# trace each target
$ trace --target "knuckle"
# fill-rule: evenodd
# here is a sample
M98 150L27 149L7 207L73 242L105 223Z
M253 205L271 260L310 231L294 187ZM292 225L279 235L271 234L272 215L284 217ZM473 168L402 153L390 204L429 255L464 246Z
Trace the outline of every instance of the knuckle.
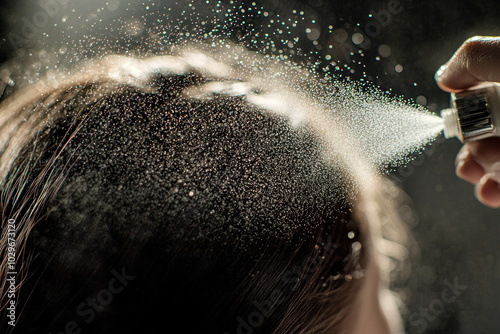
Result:
M478 56L483 46L483 42L480 37L476 36L477 37L468 38L470 39L466 40L461 48L462 54L468 59L477 59Z
M491 42L484 38L479 36L474 36L476 37L469 38L462 46L460 50L460 54L465 68L473 75L477 78L483 81L488 80L487 75L485 72L485 68L488 64L492 48Z

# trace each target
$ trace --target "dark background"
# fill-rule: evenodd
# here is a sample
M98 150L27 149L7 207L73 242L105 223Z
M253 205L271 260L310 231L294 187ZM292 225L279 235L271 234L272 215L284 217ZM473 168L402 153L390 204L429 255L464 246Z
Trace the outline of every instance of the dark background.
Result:
M233 40L250 41L257 31L270 32L277 30L277 20L285 21L289 18L300 18L291 33L300 40L284 53L298 61L319 61L318 71L330 64L326 71L333 75L368 80L383 90L415 100L437 113L448 105L449 95L439 90L433 78L435 72L467 38L477 35L500 36L500 4L497 0L415 1L399 0L400 13L390 15L378 29L367 32L366 27L373 27L377 19L369 13L380 13L391 6L388 1L353 1L307 0L300 1L266 0L257 2L257 6L262 5L268 16L247 13L238 15L224 27ZM499 305L500 293L500 236L498 227L500 211L484 207L474 199L472 186L456 178L454 171L454 158L461 145L457 139L445 140L441 137L405 169L396 170L392 176L412 197L417 218L409 221L421 250L421 257L408 282L406 325L408 333L493 333L500 329ZM133 2L84 0L62 0L45 25L43 19L29 38L22 34L27 21L33 23L37 14L42 10L39 1L1 1L0 6L0 62L10 66L0 66L0 86L7 94L17 86L28 83L35 73L50 73L53 62L70 63L75 60L101 54L106 50L124 53L149 53L144 47L144 41L150 41L151 52L161 51L161 47L152 43L148 31L161 16L164 5L172 8L161 29L173 34L176 25L188 27L200 18L181 13L188 6L186 1ZM451 293L448 285L454 281L465 287L453 302L443 302L442 292ZM350 40L353 34L362 31L366 42L360 46ZM208 11L205 1L195 1L201 17ZM379 45L387 45L392 53L387 57L380 57ZM312 56L299 56L289 53L299 47L305 55L312 51ZM241 3L225 1L219 6L229 8ZM279 36L270 36L277 41L276 50L267 50L270 54L280 49ZM313 34L305 32L307 28L314 29ZM394 69L399 64L403 70L399 72ZM130 38L122 39L125 30ZM119 26L131 29L110 29Z

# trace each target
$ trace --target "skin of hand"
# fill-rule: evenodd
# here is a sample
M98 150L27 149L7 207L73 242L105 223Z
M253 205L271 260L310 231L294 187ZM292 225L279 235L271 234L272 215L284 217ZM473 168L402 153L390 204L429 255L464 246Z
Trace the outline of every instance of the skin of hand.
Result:
M449 61L438 70L435 77L439 87L448 92L455 92L468 89L483 82L500 82L500 37L484 37L478 36L469 39L459 48ZM456 164L456 172L459 177L475 185L475 196L485 205L494 208L500 208L500 137L492 137L465 144L457 155Z

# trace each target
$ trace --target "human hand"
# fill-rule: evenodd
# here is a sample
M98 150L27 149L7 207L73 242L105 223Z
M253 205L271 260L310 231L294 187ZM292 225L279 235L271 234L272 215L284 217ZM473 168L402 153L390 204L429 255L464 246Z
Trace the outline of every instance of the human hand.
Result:
M449 92L455 92L464 90L486 81L495 82L500 82L500 37L475 37L466 41L446 64L441 67L436 74L436 80L440 88ZM459 177L475 185L475 195L483 204L495 208L500 207L500 137L491 137L478 141L465 144L457 155L456 164L456 172Z

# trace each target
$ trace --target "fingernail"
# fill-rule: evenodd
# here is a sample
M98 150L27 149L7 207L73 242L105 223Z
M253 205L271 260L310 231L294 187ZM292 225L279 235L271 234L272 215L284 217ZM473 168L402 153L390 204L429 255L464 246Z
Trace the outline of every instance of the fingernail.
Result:
M497 182L498 183L500 183L500 171L496 171L498 172L493 172L486 174L489 178Z
M474 195L476 199L480 200L479 193L479 188L488 180L488 176L486 175L484 175L480 180L479 182L475 184L474 191Z
M493 179L491 174L487 174L476 184L474 194L477 199L481 202L489 207L494 208L500 208L500 186L498 182Z
M441 78L443 74L446 70L448 66L447 64L443 65L442 65L435 74L435 77L434 77L436 81L440 81L440 77Z
M478 201L479 199L479 187L481 183L482 182L478 182L474 187L474 196Z
M458 164L466 159L469 154L469 150L464 147L464 148L461 149L458 154L455 161L455 166L458 166ZM499 169L500 171L500 168Z

